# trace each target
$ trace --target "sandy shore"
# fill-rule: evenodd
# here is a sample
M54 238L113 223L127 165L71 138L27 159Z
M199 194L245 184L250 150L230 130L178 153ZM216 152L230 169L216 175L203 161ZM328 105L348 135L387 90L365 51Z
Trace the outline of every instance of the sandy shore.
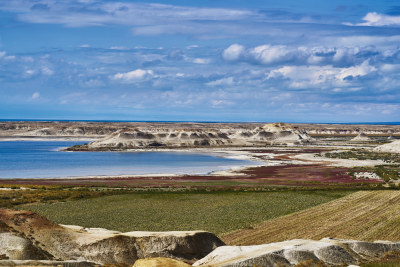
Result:
M388 164L381 160L359 160L343 159L329 158L318 156L315 154L298 154L300 155L293 156L293 158L301 160L309 161L315 163L313 164L318 163L325 164L329 166L342 167L349 167L347 168L356 167L371 167L373 166L386 164Z

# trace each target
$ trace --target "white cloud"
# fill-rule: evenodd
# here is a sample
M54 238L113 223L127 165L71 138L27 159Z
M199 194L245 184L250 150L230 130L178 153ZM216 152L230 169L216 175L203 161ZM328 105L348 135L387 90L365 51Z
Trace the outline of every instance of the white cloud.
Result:
M110 49L115 50L127 50L130 49L124 46L111 46Z
M358 26L391 26L400 25L400 16L394 16L383 14L382 14L375 12L369 12L364 16L362 20L366 22L355 24Z
M227 86L232 85L234 84L234 80L233 77L226 77L228 78L223 78L218 80L212 81L207 83L206 85L212 86L227 85Z
M34 92L31 97L32 100L38 99L40 97L40 93L38 92Z
M216 108L229 106L234 105L234 102L226 100L217 99L213 99L212 101L211 99L211 105Z
M389 57L393 57L399 50L398 48L390 50L385 49L379 50L375 46L354 47L348 43L349 47L343 46L336 47L322 46L310 47L278 45L271 45L267 44L251 48L246 48L238 44L234 44L225 49L222 53L222 58L227 61L242 61L250 63L256 63L266 65L288 64L299 65L346 65L360 63L372 55L378 55L382 58Z
M13 60L17 58L13 55L7 56L7 53L4 51L0 51L0 59L9 60Z
M283 79L288 81L290 87L295 89L316 88L326 89L327 88L333 87L332 91L337 92L342 91L341 87L348 87L347 91L358 91L362 88L353 86L350 78L363 77L378 70L375 67L370 65L368 59L359 65L346 68L339 68L331 66L286 66L272 70L267 75L267 80L272 79Z
M290 52L291 52L289 48L281 45L279 46L263 45L254 48L250 50L250 55L252 55L254 59L264 64L269 64L274 63L280 61L288 60L291 57Z
M34 61L33 57L29 56L23 56L25 57L21 57L21 60L24 62L31 62L29 63L33 62L34 62Z
M211 59L205 58L194 58L196 59L192 59L191 62L198 64L209 64L211 61Z
M239 59L243 54L245 51L245 50L244 46L237 44L233 44L231 45L223 51L222 56L225 60L230 61L235 61Z
M294 72L296 68L292 66L285 66L278 69L275 69L270 71L267 76L267 79L283 77L288 77Z
M151 70L150 70L137 69L132 71L124 73L118 73L112 76L112 79L117 80L119 80L123 82L133 82L141 80L147 77L149 77L154 76L154 72Z
M335 76L339 79L343 80L348 77L351 77L364 76L377 70L374 66L369 65L369 60L365 60L361 65L353 66L348 68L344 68L340 70L340 72Z
M45 75L50 76L54 74L54 71L48 67L42 67L41 71L43 75Z
M35 73L35 71L31 69L27 69L29 70L26 70L23 74L24 77L28 78L34 75Z

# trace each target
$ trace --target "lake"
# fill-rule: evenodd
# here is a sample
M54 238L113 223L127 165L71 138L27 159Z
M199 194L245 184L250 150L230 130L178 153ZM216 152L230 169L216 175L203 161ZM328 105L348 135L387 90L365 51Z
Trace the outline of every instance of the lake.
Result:
M173 174L206 174L213 171L226 170L236 166L247 166L256 165L257 163L249 161L224 158L210 155L182 152L71 152L60 151L61 148L86 143L74 141L2 141L0 144L0 178L55 178L68 177L130 175L160 174L164 173Z

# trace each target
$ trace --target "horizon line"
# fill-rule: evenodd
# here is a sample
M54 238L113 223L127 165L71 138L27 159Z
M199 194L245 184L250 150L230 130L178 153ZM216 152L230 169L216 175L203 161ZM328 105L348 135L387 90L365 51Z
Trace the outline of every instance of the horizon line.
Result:
M284 121L213 121L201 120L197 121L193 120L170 120L172 121L164 120L113 120L91 119L0 119L0 122L133 122L156 123L275 123L282 122L280 123L303 124L355 124L360 125L364 124L373 125L400 125L400 121L380 122L314 122L306 122Z

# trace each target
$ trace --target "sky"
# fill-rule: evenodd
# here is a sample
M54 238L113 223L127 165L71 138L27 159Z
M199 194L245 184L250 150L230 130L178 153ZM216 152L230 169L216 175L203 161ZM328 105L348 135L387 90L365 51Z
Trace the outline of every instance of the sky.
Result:
M396 0L336 0L328 1L302 0L158 0L151 1L119 0L0 0L0 119L106 120L151 121L209 121L242 122L252 121L267 122L400 122L400 2Z

